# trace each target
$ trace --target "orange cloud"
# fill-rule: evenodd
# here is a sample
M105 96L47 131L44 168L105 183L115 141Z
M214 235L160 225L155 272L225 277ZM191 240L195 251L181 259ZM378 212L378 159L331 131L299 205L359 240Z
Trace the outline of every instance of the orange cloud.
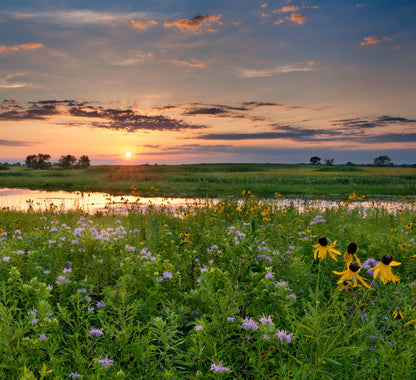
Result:
M173 61L173 63L181 65L185 65L191 67L193 67L202 68L206 66L200 61L195 59L191 59L191 61L181 61L177 60Z
M264 8L268 6L268 3L263 3L261 6L261 8Z
M135 20L131 20L131 23L133 27L139 29L144 30L149 28L158 24L158 22L154 20L142 18L142 19Z
M40 43L27 43L25 44L8 46L4 45L0 45L0 54L2 53L19 52L17 51L27 50L31 50L43 47L44 46Z
M286 13L291 12L295 12L300 8L297 6L285 6L278 10L278 11Z
M220 19L222 15L199 15L189 19L180 19L176 21L171 22L165 21L164 26L169 28L172 27L176 27L183 31L184 30L190 30L197 31L205 25L209 25L216 24L221 25Z
M300 25L302 25L306 20L306 16L302 14L291 13L293 14L289 15L291 16L286 18L291 21Z
M361 46L372 45L378 44L384 40L391 40L391 38L387 37L381 37L383 38L378 37L370 36L368 37L364 37L364 41L362 43L361 41Z

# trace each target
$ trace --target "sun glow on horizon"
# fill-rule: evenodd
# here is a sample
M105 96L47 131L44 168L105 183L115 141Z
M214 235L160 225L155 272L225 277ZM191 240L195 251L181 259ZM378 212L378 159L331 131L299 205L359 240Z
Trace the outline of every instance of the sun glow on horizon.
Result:
M132 153L130 152L126 152L125 155L126 158L129 159L132 157Z

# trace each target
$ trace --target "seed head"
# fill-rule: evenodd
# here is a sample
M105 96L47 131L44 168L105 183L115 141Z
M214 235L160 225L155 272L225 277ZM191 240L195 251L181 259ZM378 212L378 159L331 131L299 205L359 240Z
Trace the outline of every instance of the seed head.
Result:
M327 238L325 237L320 237L318 241L321 246L327 246L328 242Z
M349 268L352 272L356 272L360 269L360 265L356 262L352 262L351 264L350 262Z
M355 243L350 243L347 249L347 252L350 254L355 254L357 250L358 247L357 246Z
M382 259L382 263L386 265L388 265L392 262L393 258L391 255L384 255Z

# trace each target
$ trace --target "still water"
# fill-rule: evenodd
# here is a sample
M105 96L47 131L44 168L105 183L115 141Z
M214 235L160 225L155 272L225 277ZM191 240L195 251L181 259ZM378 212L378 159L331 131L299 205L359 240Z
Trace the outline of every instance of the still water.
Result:
M114 196L106 193L94 192L82 193L84 192L50 191L35 190L8 188L0 188L0 209L5 208L18 211L26 211L30 210L37 211L80 211L92 214L98 212L117 212L122 213L131 210L135 210L146 209L150 207L157 208L167 208L172 209L193 204L201 204L203 200L179 198L146 197L128 196Z
M85 193L81 192L49 191L8 188L0 188L0 209L4 208L19 211L48 211L62 212L69 211L80 211L91 214L98 212L126 213L135 210L143 211L150 208L175 210L181 207L200 207L209 204L216 204L219 200L184 198L142 197L132 196L113 196L106 193L93 192ZM278 208L297 207L301 212L307 209L314 208L321 209L339 207L358 208L364 211L374 207L383 208L388 212L395 213L406 209L416 211L416 200L365 201L344 203L335 201L319 200L283 199L271 200L273 207Z

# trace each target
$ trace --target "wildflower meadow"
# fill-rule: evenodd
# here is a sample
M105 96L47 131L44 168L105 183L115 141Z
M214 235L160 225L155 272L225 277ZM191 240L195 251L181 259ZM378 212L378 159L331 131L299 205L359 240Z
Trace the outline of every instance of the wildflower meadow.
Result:
M0 379L342 379L416 379L416 215L414 205L393 211L378 206L349 208L347 201L329 208L306 207L303 211L294 206L279 207L271 201L262 201L247 193L243 201L225 200L196 207L149 209L124 215L110 214L87 215L80 212L16 212L3 209L0 218Z

